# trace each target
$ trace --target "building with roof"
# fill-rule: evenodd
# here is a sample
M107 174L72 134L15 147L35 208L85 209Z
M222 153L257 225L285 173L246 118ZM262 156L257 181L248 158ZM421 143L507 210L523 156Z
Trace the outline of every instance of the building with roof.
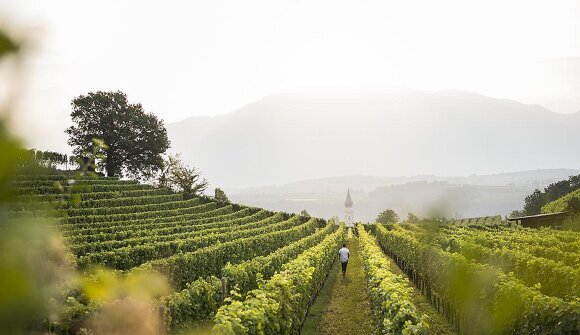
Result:
M533 228L546 227L552 227L556 228L562 226L562 225L569 214L568 212L556 212L558 213L538 214L539 215L524 216L506 219L511 222L522 226L523 227Z
M344 220L346 227L354 227L353 206L353 202L351 198L350 191L348 188L347 192L347 196L345 202L345 215Z

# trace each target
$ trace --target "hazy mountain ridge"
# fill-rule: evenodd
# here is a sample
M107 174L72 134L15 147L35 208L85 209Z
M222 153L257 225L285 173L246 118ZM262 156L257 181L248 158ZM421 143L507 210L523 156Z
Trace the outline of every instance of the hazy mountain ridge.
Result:
M580 174L580 170L552 169L514 172L491 175L484 175L460 177L421 176L403 177L344 176L301 181L285 185L243 189L225 189L232 200L238 202L275 210L298 212L304 209L314 215L328 217L342 214L346 189L350 188L353 200L356 220L372 221L379 212L387 208L391 208L404 217L409 211L422 216L431 215L434 211L443 212L446 216L455 218L492 215L507 215L512 211L523 207L524 198L536 188L542 188L554 182L566 179L571 175Z
M433 92L397 89L384 91L326 92L289 92L274 94L230 113L214 117L196 117L168 125L168 129L174 151L181 152L186 161L200 168L214 185L226 187L249 187L273 184L283 184L297 180L312 179L335 175L463 175L560 167L580 167L580 156L571 154L580 146L580 114L557 114L537 105L526 105L510 100L489 98L475 93L458 91L441 91Z
M539 170L520 171L486 175L454 176L447 177L432 175L400 176L393 177L381 176L367 176L361 175L329 177L303 180L278 186L271 185L269 186L242 188L243 189L229 188L228 191L235 193L269 193L310 192L318 190L322 190L343 192L347 188L353 188L366 191L370 191L385 186L417 182L437 182L444 181L451 184L466 185L497 186L504 186L508 185L541 188L555 181L566 179L572 175L580 174L580 170L568 169L537 169Z

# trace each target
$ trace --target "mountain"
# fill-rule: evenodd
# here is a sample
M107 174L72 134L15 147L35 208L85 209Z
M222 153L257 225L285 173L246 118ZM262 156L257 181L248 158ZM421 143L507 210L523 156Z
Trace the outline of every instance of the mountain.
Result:
M565 167L580 168L580 155L575 154L580 146L580 114L557 114L537 105L528 105L509 100L492 98L469 92L455 91L422 91L397 89L380 91L285 92L269 96L229 113L213 117L193 117L167 126L174 151L183 153L184 160L199 168L214 186L241 188L282 184L300 180L346 175L404 175L440 175L444 176L482 174L511 171Z
M529 188L542 188L552 183L566 179L570 176L580 174L580 170L568 169L536 169L538 170L521 171L484 175L454 176L447 177L432 175L401 176L397 177L373 176L365 176L361 175L330 177L315 179L308 179L282 185L254 187L240 189L234 188L227 188L228 191L234 194L294 194L318 192L336 192L343 193L348 187L366 192L388 185L396 185L422 181L431 182L447 182L451 184L466 185L497 186L518 186Z

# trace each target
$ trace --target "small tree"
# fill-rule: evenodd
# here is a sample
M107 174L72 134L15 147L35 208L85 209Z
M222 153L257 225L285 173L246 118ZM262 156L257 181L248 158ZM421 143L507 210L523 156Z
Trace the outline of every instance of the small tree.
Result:
M230 201L225 192L221 189L220 188L216 188L214 192L214 199L219 202L222 203L230 203Z
M74 147L74 155L83 156L88 152L93 152L93 139L101 139L107 146L98 149L98 154L102 154L104 159L97 162L98 167L105 170L108 176L122 176L126 174L138 178L150 178L163 166L163 155L170 145L163 121L158 119L155 115L145 112L141 104L129 104L125 93L118 91L116 92L93 92L75 98L71 104L73 109L71 116L74 125L68 128L66 132L69 136L68 144Z
M167 159L164 161L162 170L158 178L158 182L159 186L169 187L177 191L182 192L188 197L191 197L199 195L208 188L208 183L206 179L201 177L201 174L194 168L189 168L181 159L181 155L177 154L175 155L169 155Z
M407 218L407 222L412 223L418 223L420 220L417 216L412 213L409 212Z
M569 179L570 185L573 190L580 189L580 175L575 175L577 176L570 176Z
M311 216L305 209L300 212L300 216L306 218L311 218Z
M399 221L399 216L391 209L387 209L379 214L376 220L376 222L384 224L391 223L395 223Z

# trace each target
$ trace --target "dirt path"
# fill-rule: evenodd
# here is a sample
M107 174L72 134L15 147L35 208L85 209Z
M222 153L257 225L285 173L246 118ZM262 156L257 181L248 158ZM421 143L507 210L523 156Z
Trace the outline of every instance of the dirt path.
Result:
M369 300L366 289L364 271L358 248L358 241L354 238L347 240L347 246L351 252L346 277L342 277L340 262L336 261L317 299L310 310L301 333L305 335L319 334L324 335L363 335L376 334L372 319Z

